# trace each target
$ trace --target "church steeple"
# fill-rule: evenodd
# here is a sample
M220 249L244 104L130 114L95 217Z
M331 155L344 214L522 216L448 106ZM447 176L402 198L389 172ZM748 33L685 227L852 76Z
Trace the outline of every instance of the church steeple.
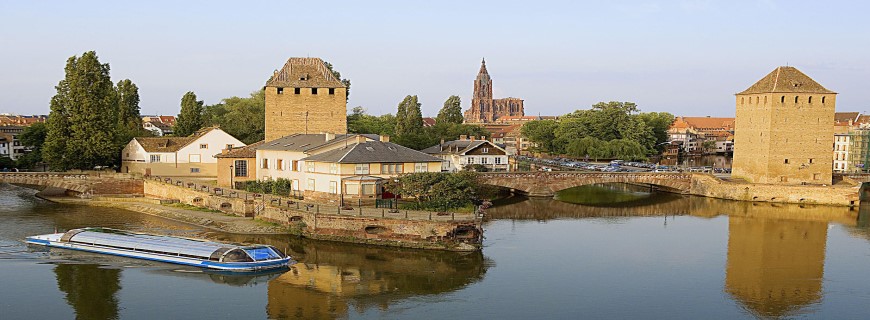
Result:
M480 69L476 79L478 81L487 81L485 82L491 81L490 77L486 68L485 59L484 57L482 60Z

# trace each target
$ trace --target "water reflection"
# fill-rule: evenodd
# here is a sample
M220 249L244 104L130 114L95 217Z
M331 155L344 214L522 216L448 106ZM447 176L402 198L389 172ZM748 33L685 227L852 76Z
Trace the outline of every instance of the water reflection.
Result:
M74 309L77 319L118 319L118 302L116 294L121 288L120 281L121 270L103 267L91 264L59 264L54 267L58 288L65 293L67 303Z

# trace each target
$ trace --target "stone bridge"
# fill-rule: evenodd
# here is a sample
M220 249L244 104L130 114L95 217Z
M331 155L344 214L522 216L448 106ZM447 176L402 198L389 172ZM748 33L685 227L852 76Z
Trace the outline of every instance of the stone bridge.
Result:
M532 197L553 197L557 191L585 185L611 183L627 183L652 185L669 191L686 194L691 193L693 177L693 173L653 173L649 172L635 173L628 172L612 173L561 171L554 172L517 172L495 173L480 173L481 181L486 184L512 189Z
M125 174L107 173L70 173L48 172L10 172L6 173L0 173L0 183L6 183L19 185L57 188L66 190L69 193L78 195L82 194L89 195L142 195L144 191L143 181Z

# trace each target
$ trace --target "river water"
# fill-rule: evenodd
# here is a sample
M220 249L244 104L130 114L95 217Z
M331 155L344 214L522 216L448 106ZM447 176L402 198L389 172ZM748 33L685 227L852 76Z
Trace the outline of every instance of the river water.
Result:
M393 249L313 241L283 236L232 236L133 212L106 208L54 204L36 198L32 190L0 184L0 319L252 319L265 318L460 319L575 319L579 318L664 319L815 318L838 319L866 319L870 306L870 231L867 214L845 208L792 206L744 203L646 192L644 188L608 185L574 189L559 194L561 201L508 198L489 210L483 252L459 253ZM61 250L46 250L22 244L23 237L84 226L101 226L229 241L269 243L285 250L300 261L290 271L246 277L209 273L194 268Z

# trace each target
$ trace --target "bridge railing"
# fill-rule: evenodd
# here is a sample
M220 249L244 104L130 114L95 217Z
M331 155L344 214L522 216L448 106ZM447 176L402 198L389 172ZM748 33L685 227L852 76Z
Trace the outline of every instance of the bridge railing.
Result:
M0 179L16 178L39 179L72 179L85 180L90 178L90 175L86 174L78 174L56 173L34 172L0 172Z

